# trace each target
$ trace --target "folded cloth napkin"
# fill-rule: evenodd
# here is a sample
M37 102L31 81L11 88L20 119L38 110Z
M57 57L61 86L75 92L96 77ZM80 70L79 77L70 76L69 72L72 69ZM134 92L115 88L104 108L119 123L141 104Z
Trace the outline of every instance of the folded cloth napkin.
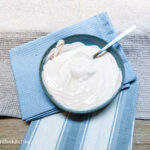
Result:
M104 12L100 14L78 23L63 29L59 31L40 38L31 42L27 43L16 48L14 48L9 51L12 68L14 75L15 80L17 89L21 112L22 118L23 120L28 121L41 118L60 111L49 101L49 100L42 89L39 78L39 67L40 61L44 53L48 48L50 46L55 42L67 36L75 34L88 34L96 36L105 40L109 42L110 41L115 38L116 35L107 13ZM136 76L128 62L126 57L119 43L114 45L118 50L123 60L125 68L125 73L124 88L129 87L131 82L133 82L136 78Z
M134 81L130 86L130 88L122 90L116 98L104 109L98 112L95 112L91 114L78 115L66 113L60 113L49 116L38 120L31 123L21 146L19 150L55 150L113 150L132 150L132 142L134 125L136 104L137 99L138 85L138 81Z

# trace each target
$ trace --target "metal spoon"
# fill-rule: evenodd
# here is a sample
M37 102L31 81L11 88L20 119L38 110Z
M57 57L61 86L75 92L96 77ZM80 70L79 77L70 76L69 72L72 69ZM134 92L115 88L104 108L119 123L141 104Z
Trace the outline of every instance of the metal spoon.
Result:
M96 57L101 55L104 53L105 53L106 50L114 44L120 40L131 32L135 29L136 29L136 26L135 25L129 28L124 32L118 36L113 40L105 46L98 52L93 55L93 58L97 58Z

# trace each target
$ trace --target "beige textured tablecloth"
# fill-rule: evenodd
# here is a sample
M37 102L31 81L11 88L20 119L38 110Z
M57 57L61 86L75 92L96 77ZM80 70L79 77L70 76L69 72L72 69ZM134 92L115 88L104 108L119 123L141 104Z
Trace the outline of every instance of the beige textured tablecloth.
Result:
M9 49L37 38L39 37L48 34L45 32L18 32L12 33L8 32L2 33L0 33L0 114L1 116L5 116L20 117L19 105L13 76L12 71L10 65L8 51ZM137 108L136 118L143 119L150 119L150 77L150 60L150 33L147 32L140 34L131 34L122 40L121 43L128 58L135 71L137 72L140 80L139 95L138 101Z
M9 31L43 31L50 32L55 31L64 27L85 19L96 14L98 14L103 11L106 11L109 15L116 30L121 31L136 23L138 32L144 32L150 29L150 0L0 0L0 32Z

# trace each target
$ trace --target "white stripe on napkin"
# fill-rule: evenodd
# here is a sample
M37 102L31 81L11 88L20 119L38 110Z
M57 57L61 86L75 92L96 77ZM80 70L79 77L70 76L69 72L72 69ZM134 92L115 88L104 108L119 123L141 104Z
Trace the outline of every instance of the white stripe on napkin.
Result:
M29 150L54 150L57 142L57 140L62 129L62 127L64 123L66 118L65 118L64 114L60 113L58 114L57 114L41 119L40 126L39 126L37 131L31 144ZM26 150L28 150L27 148Z
M95 148L95 150L101 149L99 150L106 150L107 148L108 143L111 132L113 125L117 108L118 104L118 99L120 99L120 96L117 96L115 100L106 108L100 113L99 113L96 115L91 117L91 119L88 130L86 138L84 144L83 150L90 150L94 148Z

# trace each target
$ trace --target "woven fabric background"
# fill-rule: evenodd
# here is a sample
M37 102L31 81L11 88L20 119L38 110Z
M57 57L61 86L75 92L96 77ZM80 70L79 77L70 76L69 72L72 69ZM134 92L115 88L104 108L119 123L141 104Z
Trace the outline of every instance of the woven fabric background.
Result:
M41 36L48 34L45 32L3 32L1 33L0 34L0 115L3 116L17 117L19 118L21 117L19 107L16 88L15 85L13 75L10 64L8 51L12 48L35 39ZM139 93L139 95L137 107L136 118L141 119L150 119L150 86L150 78L149 80L150 72L150 39L150 33L141 33L137 34L131 34L122 40L121 43L127 56L127 57L131 63L134 69L138 74L140 82Z
M25 0L0 0L0 32L9 31L13 32L20 31L41 31L50 32L58 30L75 23L83 20L104 11L108 13L113 23L114 28L118 31L123 31L132 25L136 24L137 26L136 31L143 32L150 30L150 0L113 0L113 2L110 0L70 0L60 0L62 1L54 0L28 0L28 2Z

